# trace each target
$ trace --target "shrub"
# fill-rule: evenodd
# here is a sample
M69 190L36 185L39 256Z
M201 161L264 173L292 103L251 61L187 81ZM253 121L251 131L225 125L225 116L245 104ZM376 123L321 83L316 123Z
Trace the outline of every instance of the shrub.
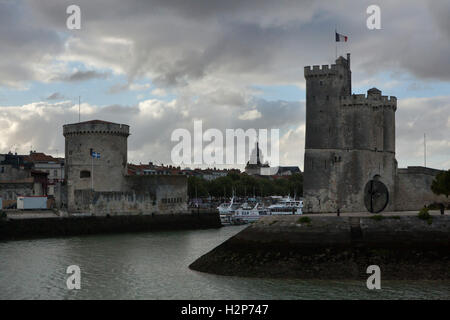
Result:
M425 207L421 209L418 214L419 219L425 220L430 224L432 223L432 219L433 219L429 212L429 209Z
M305 217L300 217L297 222L300 223L311 223L311 218L304 216Z
M431 210L439 210L440 208L440 204L438 203L433 203L427 206L427 208Z
M419 211L418 216L420 219L425 220L429 219L431 215L429 213L429 209L425 207L423 208Z
M381 215L374 215L369 218L372 219L376 221L380 221L384 219L385 217Z

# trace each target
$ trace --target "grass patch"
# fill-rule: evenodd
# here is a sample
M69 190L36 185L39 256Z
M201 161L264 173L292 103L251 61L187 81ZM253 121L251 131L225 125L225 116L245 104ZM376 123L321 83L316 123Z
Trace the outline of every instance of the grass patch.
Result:
M384 219L385 219L385 217L381 215L374 215L369 218L376 221L380 221Z
M269 225L272 225L278 222L278 220L275 220L271 221Z
M397 220L401 219L401 217L397 215L395 216L390 216L386 218L392 219L396 219Z
M430 226L432 223L433 217L430 215L429 210L428 208L424 207L419 211L418 216L419 219L427 221L427 222Z
M300 217L297 221L297 223L309 223L307 224L311 223L311 218L304 216L306 217Z

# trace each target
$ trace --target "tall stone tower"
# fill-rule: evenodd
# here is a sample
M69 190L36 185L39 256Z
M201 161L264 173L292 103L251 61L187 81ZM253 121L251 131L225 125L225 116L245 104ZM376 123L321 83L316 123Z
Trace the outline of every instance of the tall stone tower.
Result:
M369 90L367 96L363 94L352 95L351 88L350 54L347 54L347 59L341 56L336 60L336 64L310 67L305 67L304 74L306 81L306 127L304 169L304 212L334 212L338 209L349 212L366 211L376 212L394 208L395 179L397 164L395 157L395 123L396 97L381 96L381 91L375 88Z
M67 202L69 210L74 207L74 196L75 190L81 190L92 189L92 185L95 191L121 191L125 188L124 183L124 178L127 172L127 139L129 135L129 125L119 124L97 120L63 125L63 134L65 138L65 178L67 182ZM100 153L100 158L94 160L91 156L92 152Z

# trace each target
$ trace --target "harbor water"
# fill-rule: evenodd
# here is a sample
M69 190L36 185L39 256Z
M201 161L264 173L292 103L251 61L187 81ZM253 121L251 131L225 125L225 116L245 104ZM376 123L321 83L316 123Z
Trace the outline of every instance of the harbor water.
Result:
M365 281L343 281L245 278L220 276L193 271L188 268L189 264L247 226L229 226L218 229L105 235L0 242L0 299L219 299L223 300L244 299L450 299L450 281L381 281L381 290L368 290ZM78 265L81 271L81 290L67 290L66 280L70 275L65 273L69 265Z

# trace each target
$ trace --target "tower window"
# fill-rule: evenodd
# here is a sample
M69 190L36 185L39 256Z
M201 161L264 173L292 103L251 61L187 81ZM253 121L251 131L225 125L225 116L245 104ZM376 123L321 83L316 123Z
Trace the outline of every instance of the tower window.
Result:
M324 85L323 84L323 81L321 79L319 82L320 86Z
M80 178L90 178L91 176L91 175L90 171L86 170L82 170L84 171L80 171Z

